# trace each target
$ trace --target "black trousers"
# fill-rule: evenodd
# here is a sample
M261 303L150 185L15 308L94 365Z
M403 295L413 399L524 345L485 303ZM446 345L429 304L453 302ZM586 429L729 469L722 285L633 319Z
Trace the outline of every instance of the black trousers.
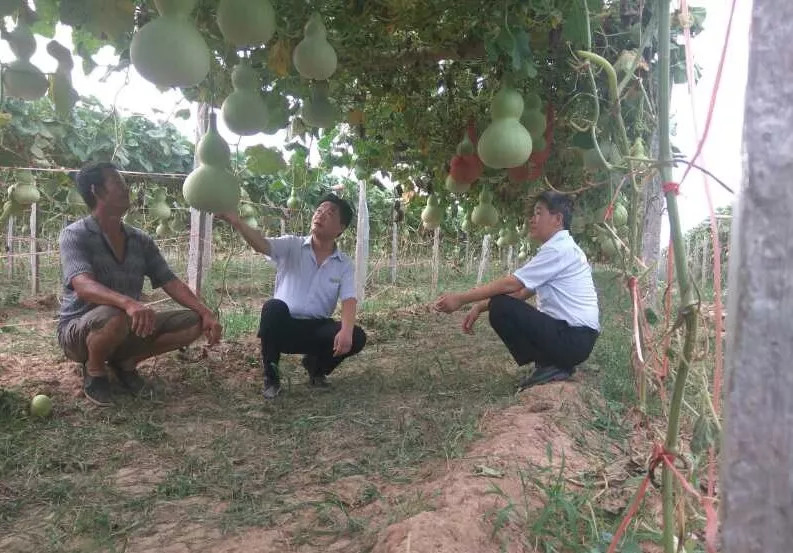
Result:
M505 295L491 297L489 308L489 316L490 324L505 344L519 366L525 365L532 361L539 366L553 365L562 369L571 369L588 358L592 351L599 333L595 330L587 327L571 327L567 322L555 319L539 311L524 301Z
M292 317L286 303L277 299L271 299L264 303L261 313L258 335L261 341L262 357L265 363L279 363L281 353L314 355L317 360L317 369L322 374L328 375L346 358L361 352L366 342L366 333L358 326L354 326L351 351L341 356L334 357L333 350L334 340L341 327L341 323L329 318L317 319L297 319Z

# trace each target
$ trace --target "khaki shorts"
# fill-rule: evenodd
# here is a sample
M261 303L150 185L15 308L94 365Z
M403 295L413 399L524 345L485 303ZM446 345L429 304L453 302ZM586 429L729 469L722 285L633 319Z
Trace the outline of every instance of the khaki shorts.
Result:
M162 335L185 330L198 324L200 320L198 314L191 310L185 309L157 312L154 332L146 338L141 338L131 332L125 340L113 353L111 357L115 360L124 360L144 356L153 352L155 340ZM66 323L58 332L58 340L60 345L69 359L81 363L87 362L88 356L86 341L90 332L102 328L110 319L124 313L121 309L104 305L95 308L78 318L73 319Z

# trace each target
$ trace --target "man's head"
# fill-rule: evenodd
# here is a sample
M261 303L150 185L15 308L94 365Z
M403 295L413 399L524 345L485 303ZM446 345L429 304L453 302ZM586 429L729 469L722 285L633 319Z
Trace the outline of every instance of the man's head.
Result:
M352 208L348 202L331 193L321 199L312 217L311 233L322 239L331 240L337 238L351 223L353 216L353 212Z
M107 162L99 162L90 164L81 169L76 178L78 191L89 208L94 212L100 211L119 216L124 214L130 207L129 190L125 181L114 164Z
M547 242L558 230L569 230L572 219L572 203L568 196L556 192L546 191L541 194L535 202L532 214L529 219L530 233L531 237L541 243Z

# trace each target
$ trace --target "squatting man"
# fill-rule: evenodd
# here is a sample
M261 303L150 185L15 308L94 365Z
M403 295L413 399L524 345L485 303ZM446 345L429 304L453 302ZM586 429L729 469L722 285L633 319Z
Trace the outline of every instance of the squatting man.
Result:
M465 305L473 303L462 324L463 331L472 335L475 322L483 312L489 311L489 323L507 347L516 363L523 367L534 361L534 371L520 379L520 389L549 382L569 379L575 373L575 367L589 357L600 331L598 302L590 266L583 251L574 241L569 231L572 220L572 204L567 196L554 192L543 192L535 202L529 222L530 237L541 245L536 255L513 274L461 293L451 293L440 296L433 305L437 311L452 313ZM536 295L536 308L525 301Z

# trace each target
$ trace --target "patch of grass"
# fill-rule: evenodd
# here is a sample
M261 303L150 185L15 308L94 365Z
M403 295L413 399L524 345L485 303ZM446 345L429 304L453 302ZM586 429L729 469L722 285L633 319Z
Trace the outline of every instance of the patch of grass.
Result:
M224 330L224 340L237 340L246 336L255 335L259 324L260 314L252 309L244 308L245 309L223 310L220 320Z

